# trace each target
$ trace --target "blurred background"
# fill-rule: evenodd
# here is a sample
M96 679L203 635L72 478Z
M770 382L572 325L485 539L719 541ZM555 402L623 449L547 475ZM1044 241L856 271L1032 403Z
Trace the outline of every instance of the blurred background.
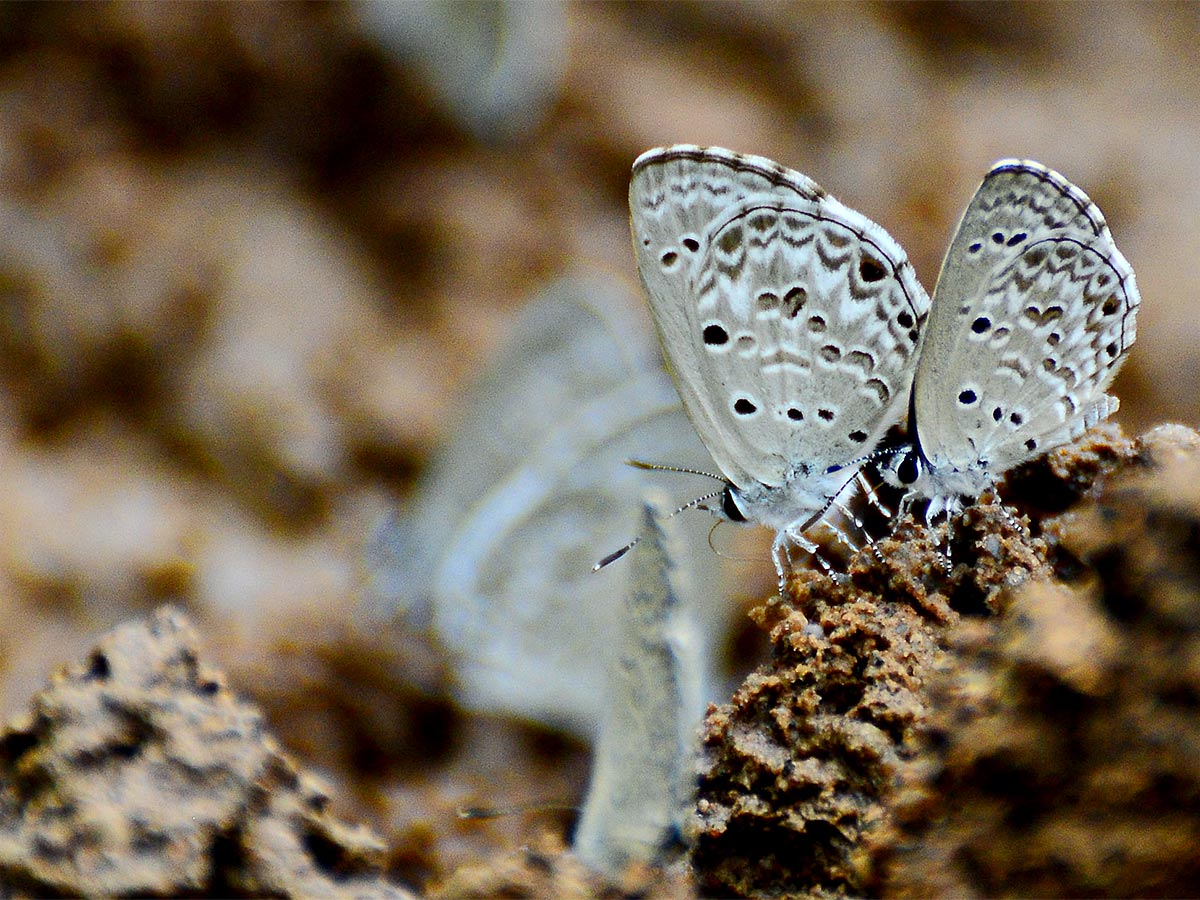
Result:
M779 159L884 226L906 249L930 291L956 219L992 161L1029 156L1063 172L1099 204L1142 289L1139 339L1116 384L1125 428L1200 420L1196 370L1200 284L1200 12L1198 4L557 4L540 3L0 5L0 536L0 709L16 714L57 664L78 658L103 629L169 601L187 608L237 689L259 701L287 747L332 780L342 811L378 828L393 849L394 873L418 885L493 847L515 847L530 822L456 823L451 810L485 791L491 800L578 796L586 781L587 747L567 736L497 717L469 716L444 700L445 662L426 640L355 626L365 538L385 511L403 502L462 417L470 377L494 356L525 300L565 273L583 269L637 290L625 208L630 164L643 149L674 142L714 144Z

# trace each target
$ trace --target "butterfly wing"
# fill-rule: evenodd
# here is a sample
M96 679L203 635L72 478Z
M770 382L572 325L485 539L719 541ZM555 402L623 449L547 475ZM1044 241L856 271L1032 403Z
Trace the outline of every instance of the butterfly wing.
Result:
M1004 160L993 167L970 202L942 266L914 386L916 426L924 454L938 466L947 464L963 470L980 464L998 474L1027 459L1065 443L1116 409L1117 400L1104 394L1134 339L1139 296L1131 268L1114 244L1102 214L1088 196L1060 175L1032 161Z
M407 515L382 526L366 561L373 583L365 604L373 616L393 614L408 626L429 624L451 656L458 699L471 708L523 716L592 737L604 704L607 655L596 651L597 635L610 635L615 628L628 567L614 566L594 574L595 559L630 539L636 529L638 505L647 483L666 482L683 502L712 487L711 482L644 472L623 464L630 458L712 470L714 463L689 423L652 340L643 303L610 278L570 277L557 281L515 319L511 344L482 372L465 403L455 434L421 481ZM676 519L686 534L680 562L699 584L714 586L696 598L713 658L737 618L738 605L729 602L733 577L706 541L712 520L699 515Z
M442 641L454 651L461 698L472 708L510 711L591 736L604 706L607 654L596 652L597 636L614 632L626 570L618 565L594 574L592 567L599 554L628 540L635 530L637 500L651 476L622 464L627 458L666 459L703 466L703 450L684 416L669 378L660 371L644 373L602 395L582 398L578 408L558 422L524 462L487 487L454 529L435 573L434 625ZM688 530L684 563L702 584L721 585L720 563L704 539L712 523L697 515L680 524ZM714 590L701 608L707 633L714 636L727 633L731 607L726 590Z
M831 198L808 178L763 158L740 156L721 149L680 146L649 151L635 162L630 191L631 222L638 265L668 362L689 417L725 475L738 487L782 484L798 470L818 472L866 454L903 413L928 300L901 248L881 227Z
M645 335L647 323L631 293L608 279L583 274L563 277L530 302L513 323L512 335L472 384L451 433L417 487L406 515L383 523L368 550L371 601L380 613L403 611L409 623L424 624L432 613L429 575L437 566L451 530L503 476L523 466L560 423L588 400L615 391L648 371L662 375L660 355ZM593 552L628 540L618 532L608 543L602 538ZM637 503L636 491L628 502Z
M605 713L593 759L591 783L575 834L573 852L590 867L619 877L632 861L662 865L671 857L672 836L684 833L695 808L697 734L705 708L701 691L701 629L694 613L687 583L678 566L682 551L673 527L679 523L653 495L646 499L639 535L641 542L629 559L630 580L612 633Z

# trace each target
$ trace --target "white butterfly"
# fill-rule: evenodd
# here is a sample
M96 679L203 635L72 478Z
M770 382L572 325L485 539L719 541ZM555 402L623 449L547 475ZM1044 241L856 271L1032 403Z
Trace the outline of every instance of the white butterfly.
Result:
M524 716L592 738L604 707L607 657L600 649L616 627L626 573L591 573L597 549L624 539L633 529L647 474L623 464L628 458L667 459L703 469L713 463L686 418L639 312L640 302L610 278L564 277L527 306L513 323L513 338L475 383L448 444L422 480L408 514L381 527L367 557L373 613L396 613L408 627L428 625L451 655L458 699L471 709ZM684 563L708 589L699 596L705 640L719 647L737 613L722 566L705 541L707 524L680 522L689 531Z
M915 377L909 423L912 443L880 468L885 480L910 490L907 500L928 497L927 522L943 512L954 514L1012 467L1069 442L1117 409L1118 399L1104 394L1135 338L1139 296L1131 267L1114 244L1102 214L1083 192L1058 173L1029 160L1002 160L989 171L966 210L942 265Z
M791 544L816 550L804 534L857 474L859 463L904 414L929 301L902 249L881 227L829 196L810 179L765 158L739 155L723 149L681 145L648 151L634 162L629 199L637 263L666 356L687 413L728 482L722 507L729 519L754 521L777 530L773 555L782 586Z

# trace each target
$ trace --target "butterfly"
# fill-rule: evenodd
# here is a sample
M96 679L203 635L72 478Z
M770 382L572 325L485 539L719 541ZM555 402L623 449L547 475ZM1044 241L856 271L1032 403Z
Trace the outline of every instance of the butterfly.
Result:
M816 545L804 535L858 476L858 468L905 411L930 302L903 250L880 226L834 199L809 178L768 159L715 148L680 145L647 151L634 162L629 195L632 232L638 269L669 367L687 414L726 480L719 513L732 520L758 523L776 530L772 553L782 589L793 545L815 553Z
M879 467L884 480L908 490L902 509L918 497L929 498L926 520L961 510L964 498L974 499L1011 468L1069 442L1117 409L1118 399L1105 393L1135 339L1139 296L1132 269L1116 247L1100 210L1081 190L1059 174L1033 161L1009 159L994 164L968 205L942 265L916 370L908 422L911 439Z
M366 553L365 609L370 620L398 619L407 627L428 627L449 654L458 702L471 709L530 718L592 740L603 715L608 676L606 655L597 648L615 631L625 583L614 573L592 574L597 547L623 539L634 528L647 475L622 463L630 457L671 459L704 470L713 462L688 422L653 341L638 298L612 278L572 273L551 283L512 320L510 341L480 373L456 417L450 438L421 480L405 513L380 523ZM733 577L704 541L707 525L681 522L688 535L680 560L698 583L713 587L697 596L705 666L710 668L739 611L729 600ZM707 685L704 696L712 699L716 685Z

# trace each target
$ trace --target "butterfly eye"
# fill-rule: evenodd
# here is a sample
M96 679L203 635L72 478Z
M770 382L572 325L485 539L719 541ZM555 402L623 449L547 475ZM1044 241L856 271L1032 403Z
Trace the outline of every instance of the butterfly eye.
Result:
M722 494L722 511L727 518L734 522L743 523L747 520L738 506L733 490L732 486L727 486Z
M919 475L919 467L915 453L907 453L897 468L897 476L901 483L907 485L914 483L917 479Z

